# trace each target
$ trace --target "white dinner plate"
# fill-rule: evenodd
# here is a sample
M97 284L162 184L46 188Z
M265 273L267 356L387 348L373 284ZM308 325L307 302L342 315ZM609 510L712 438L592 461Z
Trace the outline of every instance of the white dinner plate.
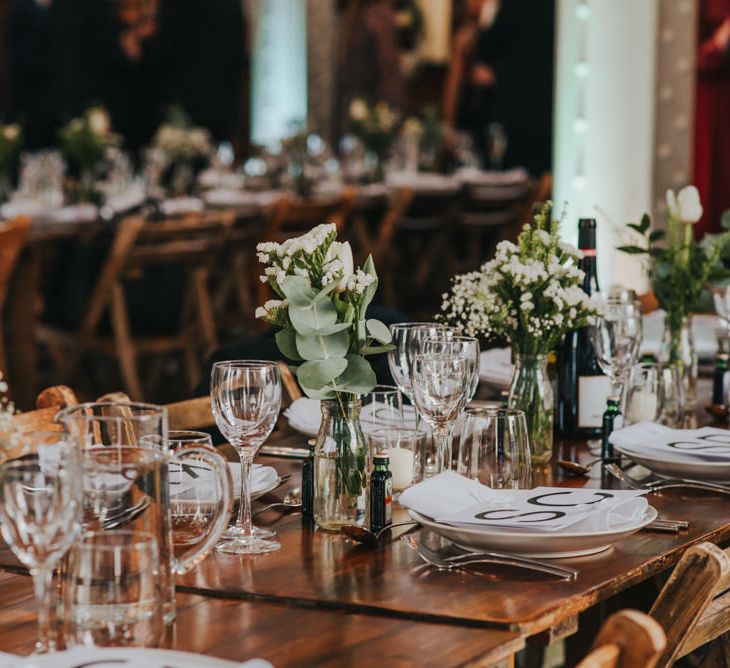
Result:
M730 461L704 461L700 460L692 461L687 458L680 460L673 460L658 456L653 457L644 453L637 453L629 449L614 445L614 448L632 460L648 469L659 477L672 478L684 478L703 481L730 482Z
M236 666L250 668L271 668L271 664L260 659L255 659L244 663L240 663L203 655L178 651L142 648L108 648L76 647L69 650L43 655L22 657L0 664L4 668L60 668L79 668L83 666L93 666L97 668L117 668L122 665L137 668L228 668Z
M656 519L658 514L655 508L648 506L643 518L640 522L604 531L576 533L562 532L527 532L518 530L494 529L483 527L472 529L447 525L438 523L412 510L408 511L412 518L431 530L465 549L474 551L485 550L492 550L543 558L557 558L583 556L600 552L605 550L615 543L636 532Z

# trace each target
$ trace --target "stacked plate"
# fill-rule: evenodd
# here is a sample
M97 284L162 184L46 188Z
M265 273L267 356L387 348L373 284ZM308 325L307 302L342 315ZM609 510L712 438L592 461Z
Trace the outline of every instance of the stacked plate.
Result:
M645 467L660 477L683 478L708 481L730 482L730 431L709 427L691 430L678 430L650 422L642 422L614 432L609 439L619 452Z
M445 472L403 492L399 502L408 508L412 517L429 529L468 550L489 550L547 558L558 558L588 555L605 550L618 541L636 532L657 518L657 511L648 504L641 491L541 487L531 490L495 490L452 472Z

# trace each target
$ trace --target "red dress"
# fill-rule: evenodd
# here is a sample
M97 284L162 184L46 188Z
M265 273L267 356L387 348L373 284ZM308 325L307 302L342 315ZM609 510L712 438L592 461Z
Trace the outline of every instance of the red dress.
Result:
M705 233L720 231L720 218L723 212L730 209L730 50L719 50L713 38L714 33L730 15L730 0L703 0L700 4L695 120L694 153L694 183L698 187L704 209L703 217L694 230L699 238Z

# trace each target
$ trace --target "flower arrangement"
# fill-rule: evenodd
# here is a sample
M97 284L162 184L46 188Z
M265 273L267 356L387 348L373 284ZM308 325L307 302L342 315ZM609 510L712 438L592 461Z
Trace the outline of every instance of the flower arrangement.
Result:
M175 195L181 195L190 194L194 187L196 174L202 169L213 154L214 150L210 133L207 129L192 125L190 118L183 110L173 107L168 112L168 119L158 129L153 139L153 147L158 150L169 166L162 178Z
M82 178L86 175L90 178L97 165L104 159L107 148L121 144L121 137L112 131L110 118L107 111L102 107L91 107L85 111L82 116L71 120L60 129L59 136L63 152L77 167Z
M269 284L281 299L268 301L256 310L256 317L279 328L276 337L278 347L289 360L302 363L297 370L298 380L307 396L318 399L338 399L347 394L358 395L370 392L376 383L375 375L365 356L388 351L391 338L388 328L378 320L366 319L366 311L376 292L378 281L372 258L368 258L363 268L354 268L351 248L348 242L336 242L336 225L323 223L302 236L281 243L264 242L257 245L258 260L267 266L260 280Z
M383 179L383 163L387 158L398 133L401 117L400 113L385 102L379 102L372 104L361 98L356 98L351 101L349 108L349 122L350 132L360 140L367 151L372 153L377 160L376 173L376 179Z
M708 284L730 277L730 273L720 261L723 250L730 239L730 231L717 235L708 235L700 242L694 240L694 225L702 218L703 210L697 187L688 186L676 193L672 189L666 192L668 214L666 229L651 229L651 220L648 214L644 214L639 224L631 223L626 227L642 236L642 245L620 245L618 250L631 255L646 256L649 260L646 267L653 291L661 308L665 311L665 334L661 356L662 360L680 367L685 376L685 388L689 401L693 399L696 370L693 350L683 350L690 341L683 341L684 332L688 330L688 319Z
M583 253L560 240L559 221L550 219L551 203L547 201L539 207L533 221L524 227L516 244L505 240L498 244L494 258L482 266L480 270L455 277L450 293L445 293L440 318L471 336L508 340L516 354L537 355L552 352L566 332L589 325L598 311L580 286L584 273L576 266Z
M7 398L8 386L7 382L3 380L3 375L0 371L0 463L6 459L8 452L14 451L18 448L20 433L12 418L16 415L15 405Z
M336 225L323 223L301 237L288 240L282 243L264 242L257 245L258 259L266 266L260 280L269 284L280 298L268 301L256 310L256 317L278 328L275 341L285 357L299 364L296 374L305 395L323 402L323 419L315 450L315 519L320 527L335 530L344 524L355 523L364 506L358 503L366 484L367 445L359 423L359 396L373 390L377 378L366 356L389 351L392 347L390 331L381 321L366 318L366 311L376 292L378 281L371 256L362 268L355 268L349 243L336 242Z
M10 194L11 184L11 174L13 170L16 158L23 140L21 127L17 124L4 124L0 123L0 203Z

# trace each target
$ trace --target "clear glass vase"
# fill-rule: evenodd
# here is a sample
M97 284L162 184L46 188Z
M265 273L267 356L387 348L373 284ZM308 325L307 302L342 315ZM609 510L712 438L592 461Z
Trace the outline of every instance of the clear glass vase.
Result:
M338 531L344 525L362 524L365 518L366 502L366 479L369 456L367 444L360 423L361 402L354 395L342 394L338 399L321 401L322 419L315 446L314 476L315 483L314 517L318 527L325 530Z
M179 197L191 195L194 189L195 183L195 173L191 164L186 161L179 161L173 165L171 180L171 191L174 196Z
M659 354L660 363L678 368L682 378L683 392L683 406L685 410L693 408L696 401L696 389L698 373L698 361L691 324L691 315L678 318L673 318L667 315Z
M539 465L548 462L552 455L553 444L554 398L552 387L548 375L546 355L529 355L515 354L515 368L509 391L509 408L520 409L525 413L529 439L532 464Z

